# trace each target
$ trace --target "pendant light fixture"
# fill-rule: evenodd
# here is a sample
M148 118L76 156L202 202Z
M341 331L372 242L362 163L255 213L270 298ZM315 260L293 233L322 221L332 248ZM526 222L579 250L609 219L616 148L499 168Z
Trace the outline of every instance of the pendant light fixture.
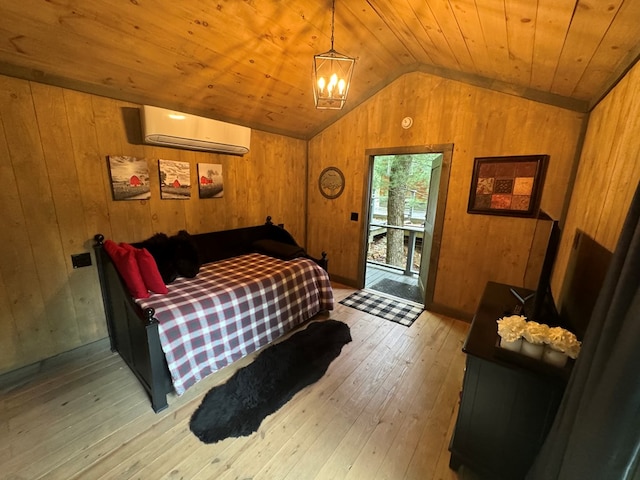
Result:
M346 101L355 62L355 59L339 53L334 50L335 0L332 0L332 7L331 36L331 49L325 53L319 54L314 56L314 95L315 105L317 109L342 109Z

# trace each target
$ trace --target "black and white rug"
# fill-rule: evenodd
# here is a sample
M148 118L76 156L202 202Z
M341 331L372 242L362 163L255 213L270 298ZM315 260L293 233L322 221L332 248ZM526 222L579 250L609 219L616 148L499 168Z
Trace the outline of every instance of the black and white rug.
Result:
M340 304L363 311L384 319L410 327L424 309L423 307L403 302L396 298L385 297L365 290L358 290L339 302Z

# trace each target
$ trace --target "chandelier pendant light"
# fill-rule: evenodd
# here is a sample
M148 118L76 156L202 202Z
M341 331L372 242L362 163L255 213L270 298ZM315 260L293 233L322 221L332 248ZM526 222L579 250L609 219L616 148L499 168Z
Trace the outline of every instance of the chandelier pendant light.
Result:
M335 0L333 0L332 5L331 38L331 49L324 53L318 54L314 56L314 98L316 109L342 109L346 101L350 85L355 62L355 59L339 53L334 50L334 36Z

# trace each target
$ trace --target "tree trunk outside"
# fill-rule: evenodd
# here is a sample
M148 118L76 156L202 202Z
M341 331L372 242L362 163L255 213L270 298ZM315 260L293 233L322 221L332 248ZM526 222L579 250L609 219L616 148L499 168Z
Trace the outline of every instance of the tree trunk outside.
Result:
M404 225L405 196L407 187L412 159L412 155L397 155L393 160L391 164L387 214L387 221L389 225L396 225L400 226ZM388 229L387 236L387 248L386 263L391 265L403 267L406 262L404 251L404 231L395 229Z

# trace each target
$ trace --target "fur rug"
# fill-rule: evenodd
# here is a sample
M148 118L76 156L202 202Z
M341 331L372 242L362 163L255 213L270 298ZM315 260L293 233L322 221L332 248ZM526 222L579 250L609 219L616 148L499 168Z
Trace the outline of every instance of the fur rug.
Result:
M326 320L312 323L304 330L296 333L289 338L262 351L251 364L237 371L225 384L215 387L207 393L199 407L192 416L190 424L191 431L204 443L214 443L229 437L247 436L256 431L265 417L275 412L285 404L299 391L305 387L318 381L324 374L333 360L340 354L342 347L351 341L350 330L346 324L335 320Z

